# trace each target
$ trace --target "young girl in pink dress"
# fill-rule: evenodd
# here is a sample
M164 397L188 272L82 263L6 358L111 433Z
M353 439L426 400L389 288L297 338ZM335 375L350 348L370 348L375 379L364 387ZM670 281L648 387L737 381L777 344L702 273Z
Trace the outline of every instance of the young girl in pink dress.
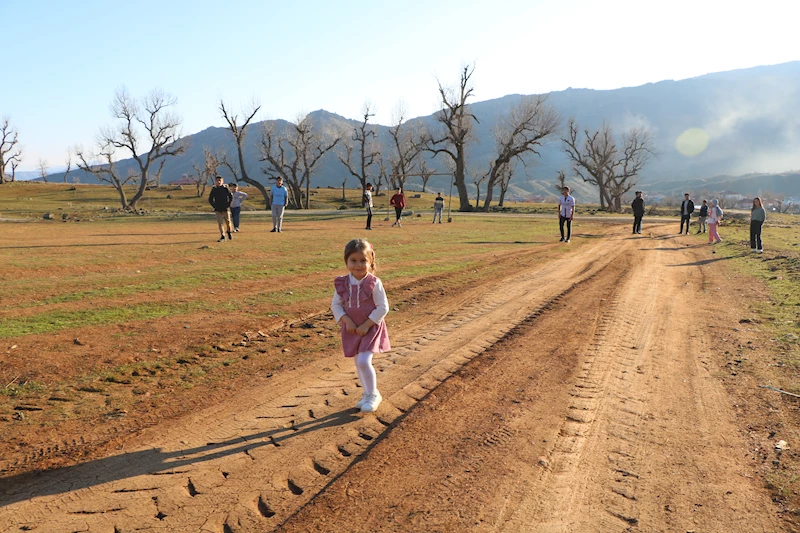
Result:
M381 280L374 275L375 265L375 255L372 245L363 239L354 239L347 243L344 253L344 258L349 274L335 278L334 283L335 291L331 306L335 321L340 324L343 349L345 357L354 358L358 377L363 389L363 396L356 405L363 413L374 412L383 399L377 389L376 373L372 363L373 354L387 352L390 348L388 333L384 319L389 310L388 301Z

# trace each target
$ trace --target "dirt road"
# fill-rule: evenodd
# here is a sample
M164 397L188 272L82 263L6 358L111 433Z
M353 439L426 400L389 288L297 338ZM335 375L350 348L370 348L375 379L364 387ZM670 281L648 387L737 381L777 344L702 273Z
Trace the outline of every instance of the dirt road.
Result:
M60 532L197 531L220 533L247 531L484 531L488 532L703 531L784 531L767 493L751 475L730 402L716 374L721 363L704 331L721 319L709 297L707 250L657 228L647 236L630 236L618 227L575 252L533 269L522 267L513 275L488 281L471 293L425 302L412 325L393 333L394 351L375 358L384 402L375 415L361 415L351 408L360 395L352 363L335 354L301 369L278 376L267 386L240 392L235 399L196 413L174 425L145 429L119 454L34 476L5 477L0 496L0 531Z

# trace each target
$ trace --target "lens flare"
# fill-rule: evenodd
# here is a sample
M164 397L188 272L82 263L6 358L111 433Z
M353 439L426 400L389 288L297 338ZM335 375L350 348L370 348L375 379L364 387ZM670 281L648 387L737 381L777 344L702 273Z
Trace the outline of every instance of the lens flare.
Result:
M675 142L675 147L679 153L687 157L694 157L700 154L707 148L709 141L709 135L703 130L699 128L690 128L681 133L677 138Z

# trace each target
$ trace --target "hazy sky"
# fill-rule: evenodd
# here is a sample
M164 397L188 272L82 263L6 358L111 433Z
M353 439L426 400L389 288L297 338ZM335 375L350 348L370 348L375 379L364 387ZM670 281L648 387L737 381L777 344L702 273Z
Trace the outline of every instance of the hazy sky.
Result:
M157 87L177 97L184 135L224 124L217 109L221 98L236 112L255 99L263 106L257 120L280 118L294 120L299 113L322 109L356 119L367 100L375 107L377 123L388 124L399 101L404 102L409 118L437 111L437 79L449 86L457 84L461 65L475 63L475 102L515 93L530 94L573 88L609 89L800 59L795 28L800 6L796 0L726 1L692 0L433 0L373 1L139 0L124 3L94 0L0 0L3 55L0 82L0 116L8 116L18 130L25 152L20 170L34 170L43 158L53 167L64 165L68 149L78 143L92 148L97 130L110 123L109 105L117 89L124 86L137 98Z

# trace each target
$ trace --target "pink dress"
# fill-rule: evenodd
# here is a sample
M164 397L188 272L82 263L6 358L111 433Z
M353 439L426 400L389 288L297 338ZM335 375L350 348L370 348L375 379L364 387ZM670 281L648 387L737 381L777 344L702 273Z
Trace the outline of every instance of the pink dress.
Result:
M345 312L357 325L364 323L369 317L370 313L377 307L373 300L373 289L378 279L373 274L368 274L356 285L350 284L348 275L335 278L334 285L336 291L342 299ZM353 357L362 352L382 353L391 349L385 322L383 318L377 325L373 325L363 337L355 333L349 333L344 323L340 323L343 350L346 357Z

